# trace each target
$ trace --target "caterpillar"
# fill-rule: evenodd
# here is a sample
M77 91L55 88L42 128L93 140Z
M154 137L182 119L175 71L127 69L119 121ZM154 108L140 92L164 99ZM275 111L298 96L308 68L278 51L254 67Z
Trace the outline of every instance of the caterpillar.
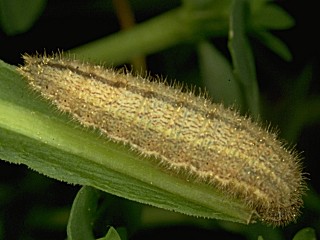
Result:
M145 156L155 156L165 169L178 175L183 170L195 179L219 189L228 195L239 198L248 206L258 213L261 221L275 226L284 225L296 219L303 204L302 197L305 187L300 159L295 150L287 148L274 132L269 131L248 117L244 117L234 110L212 102L205 96L196 96L191 92L184 92L178 87L169 85L160 80L154 81L128 73L122 73L113 69L107 69L99 65L93 65L66 58L58 54L51 56L34 56L24 55L25 65L20 67L19 71L27 80L32 89L41 93L43 97L50 100L59 110L69 113L84 126L96 128L105 136L114 141L127 144L133 149Z

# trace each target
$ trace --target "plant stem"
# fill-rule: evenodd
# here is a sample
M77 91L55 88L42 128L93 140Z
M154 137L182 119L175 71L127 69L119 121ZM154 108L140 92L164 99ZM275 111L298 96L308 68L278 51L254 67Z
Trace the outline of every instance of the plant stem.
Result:
M221 35L222 32L226 34L228 26L227 15L216 14L207 12L204 16L195 11L189 10L183 7L181 7L165 13L150 20L140 24L130 30L122 31L95 41L94 41L71 50L71 52L82 58L90 59L92 61L99 62L103 61L106 63L115 65L124 63L128 61L133 57L140 55L154 53L166 49L179 43L189 41L195 38L194 36L200 37L204 35ZM211 24L213 20L215 24ZM211 19L216 17L216 20Z

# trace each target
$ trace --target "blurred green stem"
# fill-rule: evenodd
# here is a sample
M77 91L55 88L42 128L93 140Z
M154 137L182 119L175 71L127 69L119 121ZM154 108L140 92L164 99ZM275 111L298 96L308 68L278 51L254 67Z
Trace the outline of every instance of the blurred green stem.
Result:
M222 11L216 15L216 10L212 11L208 10L194 10L183 7L181 7L165 13L150 20L140 24L130 30L122 31L71 50L71 52L79 56L98 62L102 60L107 63L116 65L127 62L133 57L138 55L154 53L182 42L190 41L196 36L197 39L208 35L220 35L227 32L228 26L228 16L226 11ZM226 10L228 6L223 7Z

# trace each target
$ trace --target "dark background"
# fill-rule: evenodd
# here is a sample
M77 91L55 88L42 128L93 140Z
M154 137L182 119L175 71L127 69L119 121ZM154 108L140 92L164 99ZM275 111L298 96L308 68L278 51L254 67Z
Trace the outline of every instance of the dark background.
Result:
M61 0L51 0L38 20L29 31L13 36L8 36L0 30L0 59L14 65L22 64L21 54L28 53L43 52L44 48L49 53L53 51L70 49L118 31L119 26L110 1L94 0L89 1ZM68 216L68 211L79 187L65 184L47 178L29 170L24 166L17 166L0 161L0 183L3 190L2 194L9 194L14 201L1 203L0 215L5 221L4 225L8 238L15 239L16 235L25 236L32 236L37 239L46 235L50 239L64 239L66 225L61 224L61 218L67 220ZM312 69L311 82L308 95L313 96L320 96L319 69L319 35L318 31L319 17L317 1L282 0L276 2L285 9L296 20L296 25L291 29L283 31L275 31L274 34L281 38L288 46L292 52L294 59L290 62L285 62L256 40L252 40L254 54L256 59L256 64L260 90L263 98L271 106L282 99L286 89L308 64ZM188 74L192 75L198 70L196 66L197 62L195 50L184 44L147 57L148 70L152 73L179 79ZM303 164L310 177L309 184L320 192L319 156L320 136L320 122L305 126L298 139L297 148L304 157ZM141 22L168 10L180 5L180 1L173 0L155 1L132 1L137 21ZM60 219L50 234L50 228L44 224L46 217L52 222L55 218ZM37 212L45 212L43 219L37 220ZM309 226L307 222L313 215L306 217L306 219L301 227ZM157 232L153 231L151 235L159 236L160 232L171 230L167 229ZM225 238L240 239L230 234L225 234ZM224 43L226 39L218 39L218 44ZM286 115L281 116L285 122ZM186 229L178 230L186 233ZM192 236L191 232L187 235Z

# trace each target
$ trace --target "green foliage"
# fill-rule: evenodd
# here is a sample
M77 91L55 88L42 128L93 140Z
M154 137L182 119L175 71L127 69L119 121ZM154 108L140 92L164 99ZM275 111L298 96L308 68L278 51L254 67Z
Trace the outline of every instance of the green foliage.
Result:
M315 230L311 228L303 228L305 229L301 229L294 237L293 240L315 240L317 239L316 236Z
M126 146L119 145L99 137L99 133L92 131L83 131L82 127L69 121L67 116L63 116L49 107L47 102L41 101L37 95L31 96L25 82L12 66L2 63L0 67L0 113L0 157L13 163L24 164L37 171L47 176L70 183L92 186L115 195L159 207L184 213L188 215L222 219L236 222L247 223L251 217L252 213L250 209L242 204L239 200L233 199L228 201L225 195L209 186L205 186L195 182L189 182L161 171L159 167L155 167L156 160L142 161L140 156L132 151ZM9 89L16 89L13 93Z
M75 199L71 210L67 228L68 240L92 240L96 239L94 236L93 227L95 222L99 216L98 206L102 205L97 202L101 196L101 192L96 189L86 186L85 186L80 189ZM97 239L100 240L121 240L120 236L117 232L113 227L109 227L108 231L104 237ZM122 239L126 239L125 236Z
M188 182L160 171L152 162L140 161L141 157L124 146L120 146L100 137L98 133L92 130L84 131L77 123L71 122L69 117L59 113L37 95L30 92L13 66L0 62L0 158L11 163L23 164L47 176L70 183L84 185L75 199L71 211L67 229L68 239L117 239L126 239L137 228L143 228L143 224L136 219L143 217L140 212L133 217L127 212L131 218L125 226L129 233L120 228L107 227L116 224L111 219L103 228L104 234L95 234L94 230L101 208L99 201L102 194L98 189L125 198L190 215L228 220L233 222L204 221L175 215L177 222L197 225L203 228L221 229L244 236L248 239L285 239L280 229L274 229L257 224L248 226L236 224L235 222L246 223L250 217L251 212L235 200L227 199L220 193L206 186L196 183ZM88 59L93 62L105 62L109 64L120 65L128 62L137 55L151 55L185 44L194 45L197 52L202 80L214 100L229 105L236 105L244 113L248 112L256 117L267 112L268 108L261 104L262 99L259 93L255 64L255 53L252 49L250 37L254 37L286 61L290 61L293 57L285 44L270 31L288 29L294 25L294 19L274 2L265 0L183 0L181 6L141 23L129 30L115 33L70 50L79 58ZM286 139L296 141L303 126L319 121L320 98L316 96L309 97L307 93L310 83L311 68L306 67L305 71L290 85L289 93L279 106L271 106L269 117L278 123ZM10 35L18 34L29 30L45 8L46 1L18 1L0 0L0 23L2 31ZM316 239L315 229L303 228L294 236L294 240L307 240ZM311 191L306 199L306 204L319 216L319 196ZM222 37L227 38L229 58L218 50L211 40ZM11 198L5 186L0 184L0 202L9 202ZM4 224L0 219L0 240L5 233ZM163 218L151 213L154 219L159 221ZM111 215L109 205L104 216ZM288 118L281 120L281 114L285 113Z
M0 25L5 32L10 35L14 35L29 30L33 25L36 20L42 13L45 7L47 0L27 0L23 1L19 0L0 0Z
M246 36L245 13L246 2L241 0L242 1L234 1L232 6L230 16L229 39L228 47L232 57L232 61L234 68L234 76L239 86L239 89L243 98L244 108L249 110L254 117L258 117L259 113L259 97L255 67L254 60L251 48Z
M241 106L242 100L240 90L238 85L238 81L236 81L233 72L232 67L230 63L213 45L206 41L198 43L198 49L200 68L202 79L207 89L215 102L221 102L227 105L231 106L235 104ZM224 81L220 80L224 78Z
M95 239L93 234L92 229L93 224L97 206L98 203L99 191L89 187L83 187L78 193L74 201L70 214L67 230L68 235L68 239L72 240L75 239L79 240L84 239L88 240Z

